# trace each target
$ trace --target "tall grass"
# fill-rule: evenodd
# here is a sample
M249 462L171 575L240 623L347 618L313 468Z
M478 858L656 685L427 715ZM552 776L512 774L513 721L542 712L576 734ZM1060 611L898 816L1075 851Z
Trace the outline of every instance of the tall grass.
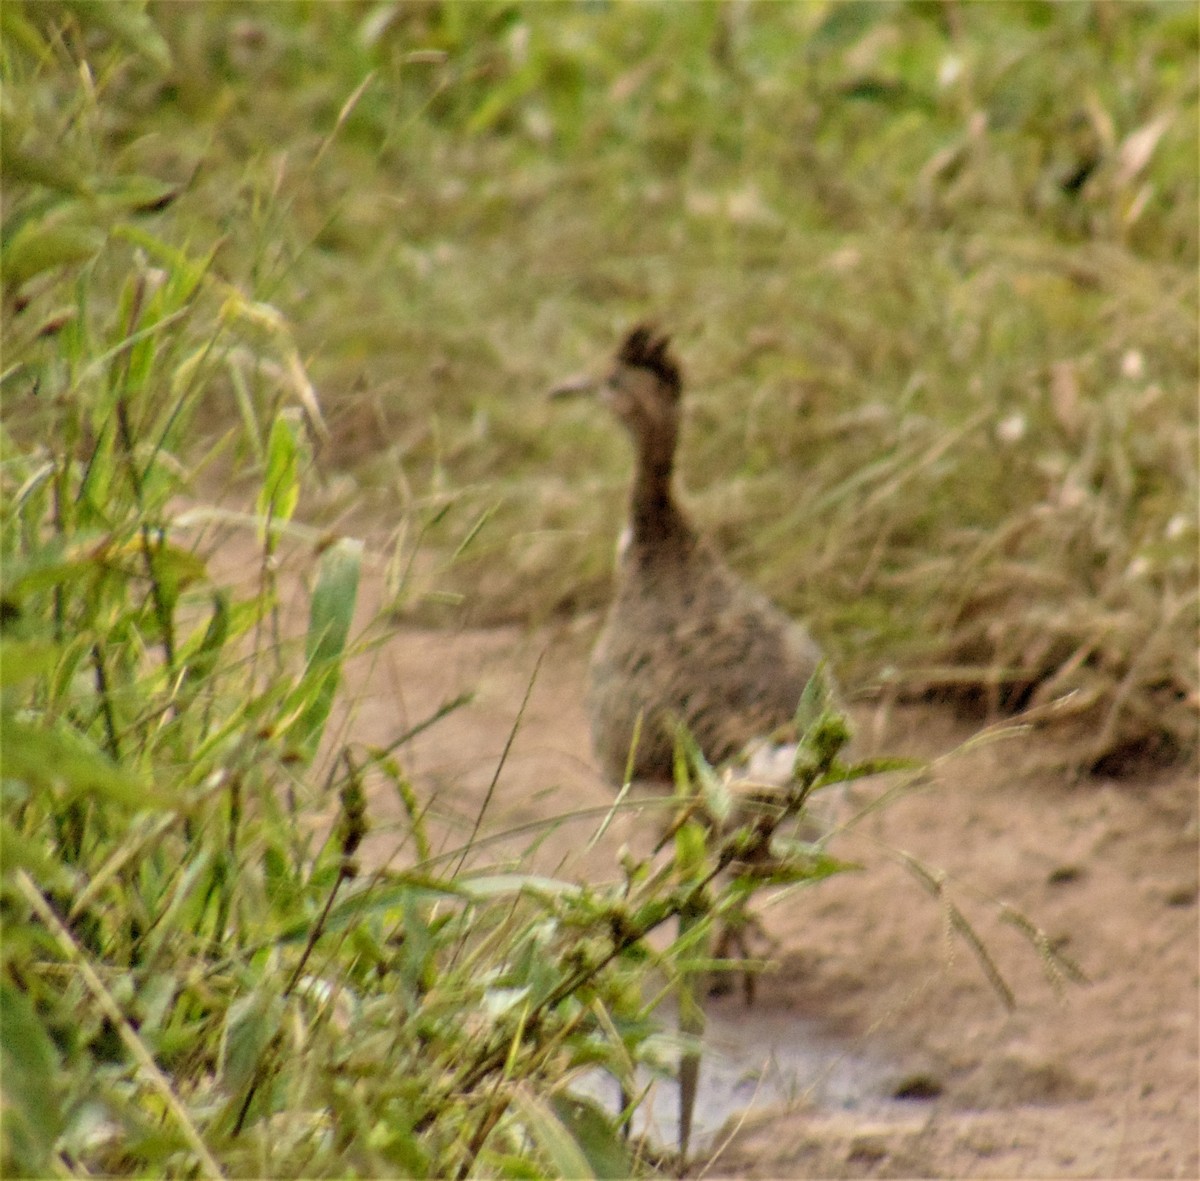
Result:
M258 391L232 429L257 456L258 575L248 594L217 582L180 506L200 457L188 450L190 416L204 383L246 349L242 321L273 328L261 348L287 340L284 320L208 274L199 261L119 219L94 259L56 286L65 308L53 330L32 333L10 362L34 391L6 420L2 466L3 628L0 632L4 934L0 1037L4 1174L627 1176L648 1167L613 1116L569 1090L581 1071L605 1068L634 1096L638 1066L668 1069L645 981L653 971L692 994L711 922L742 906L766 878L717 883L721 872L769 843L783 816L772 816L711 843L690 813L690 772L680 763L680 855L662 867L630 860L610 883L585 886L464 864L470 845L435 856L396 748L367 748L327 730L345 657L372 642L352 631L362 544L346 537L319 547L305 635L292 637L281 620L277 569L304 498L309 429L297 409L320 412L303 380ZM393 790L406 806L407 868L364 873L355 855L370 823L367 787ZM812 762L784 813L798 814L810 791L853 772L834 764L843 737L837 719L815 719ZM812 883L844 868L822 851L803 847L772 879ZM664 951L652 951L646 937L681 914L690 920ZM696 759L706 801L727 815L723 785ZM316 830L308 816L336 800L333 830Z
M599 360L629 321L655 315L676 334L691 392L681 465L697 514L737 564L789 607L811 617L848 683L864 691L946 696L980 710L1028 708L1063 734L1063 761L1108 772L1195 750L1197 264L1197 26L1188 4L884 2L867 4L399 4L151 6L148 18L110 18L109 34L143 50L78 87L74 61L104 35L67 5L8 6L14 29L44 21L46 52L32 92L16 87L5 140L24 169L50 168L31 135L35 110L61 111L39 137L137 174L148 225L213 245L212 272L287 311L329 419L317 462L339 475L309 517L365 523L381 545L401 525L446 559L415 570L400 607L428 619L536 621L602 604L629 457L609 423L549 410L540 394L566 371ZM238 363L213 382L195 433L212 434L226 386L263 375ZM56 243L64 257L88 256L96 237L86 221ZM105 117L81 122L71 111L100 93Z
M554 1085L580 1063L609 1063L624 1078L651 1028L624 976L584 949L608 903L558 882L457 874L432 859L412 800L416 869L362 880L354 854L368 824L363 782L372 773L411 799L394 755L322 742L351 636L361 545L344 538L317 555L308 626L301 645L280 628L274 563L303 497L316 406L279 313L212 274L209 260L168 245L129 217L76 197L75 184L38 182L12 210L18 262L9 287L2 521L3 589L3 1172L295 1175L631 1172L632 1164L610 1118ZM217 443L257 457L260 576L247 598L216 582L178 512L207 456L193 447L193 414L216 373L257 373L242 389L244 413ZM339 800L336 830L316 835L305 815L329 797ZM646 934L631 921L606 954L615 961ZM38 321L31 286L56 301L53 319ZM69 256L79 223L92 230L87 257Z
M7 2L3 18L3 428L0 437L0 732L4 933L0 1036L4 1172L296 1175L623 1175L649 1167L613 1117L569 1091L579 1071L601 1066L636 1097L639 1065L665 1069L646 978L694 995L713 921L736 917L764 884L812 884L846 868L824 849L778 839L815 789L866 770L839 764L840 723L815 711L791 788L715 831L699 817L731 819L730 782L682 753L671 858L614 867L612 883L578 886L433 854L402 750L366 748L333 727L344 661L377 641L354 625L362 551L344 517L386 503L412 538L446 555L429 583L398 579L398 602L419 613L457 593L476 618L532 617L601 600L611 502L624 479L620 445L584 419L551 419L540 390L636 311L662 309L697 359L688 473L720 495L720 540L784 599L815 614L847 666L916 683L1075 703L1108 719L1091 756L1148 736L1177 741L1187 677L1176 642L1195 608L1178 485L1195 478L1177 432L1192 326L1160 294L1195 295L1175 256L1194 251L1194 228L1173 208L1194 178L1180 161L1191 107L1166 123L1134 96L1102 87L1089 115L1098 163L1073 190L1036 152L1039 46L1058 37L1080 79L1106 54L1165 100L1191 95L1192 75L1144 49L1187 42L1190 26L1159 10L863 6L99 5ZM197 505L231 482L256 532L253 577L228 586L194 528ZM378 790L403 802L406 867L365 873L356 855ZM301 560L312 588L302 635L282 619L279 565ZM1032 203L1050 238L989 235L1013 215L1013 196ZM973 129L980 103L1005 114L1002 151ZM977 49L990 30L1015 38L999 65ZM694 1006L676 1043L695 1072ZM647 935L682 918L680 934L656 951ZM959 219L982 206L992 221L968 235ZM996 973L963 915L953 919Z
M373 642L353 630L362 543L326 537L314 551L307 629L293 636L282 619L279 566L295 542L324 418L285 316L261 294L217 274L213 251L177 244L146 224L177 196L139 173L108 172L89 153L110 112L103 82L131 69L131 48L161 66L169 52L137 8L86 10L57 40L10 9L6 72L21 87L6 149L4 429L0 457L2 859L3 973L0 979L0 1159L5 1175L152 1173L156 1175L628 1175L645 1167L612 1116L568 1090L579 1071L604 1067L634 1096L637 1066L667 1067L643 982L655 964L667 983L704 965L698 942L732 898L707 889L733 853L693 845L687 875L630 861L613 885L589 887L463 865L470 847L435 856L401 759L403 735L388 749L366 748L328 729L345 658ZM204 471L232 452L254 476L255 577L226 586L192 527ZM101 81L61 113L58 158L33 134L42 98L56 87L53 56L100 30L122 43L85 64ZM393 791L407 808L408 868L363 874L355 854L370 824L367 788ZM226 429L197 444L197 416L212 412L214 388L227 395ZM652 952L646 936L686 911L689 937ZM798 876L826 876L837 863L811 854ZM308 819L331 802L338 819L330 832Z

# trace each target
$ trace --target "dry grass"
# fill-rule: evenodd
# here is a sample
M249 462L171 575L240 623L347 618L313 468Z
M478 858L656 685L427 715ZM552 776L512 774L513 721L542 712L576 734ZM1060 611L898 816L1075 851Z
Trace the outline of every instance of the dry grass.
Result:
M182 186L155 226L166 235L221 239L213 268L287 312L333 433L318 462L354 480L333 485L325 519L393 523L405 552L420 542L426 575L403 609L432 619L531 620L600 606L629 462L623 441L602 418L545 406L541 393L565 372L600 359L629 320L652 315L675 333L691 387L682 469L696 514L739 567L790 608L811 616L850 685L944 694L991 709L1037 705L1081 728L1072 761L1111 770L1139 753L1172 756L1195 747L1196 715L1197 52L1197 25L1186 5L969 5L945 4L636 7L432 5L255 10L234 5L155 10L176 62L166 75L130 68L103 81L113 159ZM206 422L224 422L234 393L214 382Z

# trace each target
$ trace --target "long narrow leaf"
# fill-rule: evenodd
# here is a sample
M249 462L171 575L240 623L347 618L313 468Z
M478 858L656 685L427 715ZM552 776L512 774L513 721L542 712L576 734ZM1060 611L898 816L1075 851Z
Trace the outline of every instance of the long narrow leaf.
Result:
M293 725L292 736L305 755L312 758L321 739L340 680L342 659L356 604L363 549L362 541L345 537L327 549L322 557L317 583L312 599L306 642L307 665L302 688L307 692L307 702Z

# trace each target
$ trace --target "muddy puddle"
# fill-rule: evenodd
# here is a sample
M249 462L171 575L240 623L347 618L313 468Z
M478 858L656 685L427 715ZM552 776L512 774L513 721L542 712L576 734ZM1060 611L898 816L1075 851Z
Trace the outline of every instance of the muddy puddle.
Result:
M705 1047L693 1125L692 1152L703 1152L713 1147L720 1132L748 1113L779 1107L796 1107L823 1112L878 1111L905 1104L893 1097L896 1074L894 1066L859 1049L852 1050L811 1019L789 1012L746 1005L740 998L711 999L706 1007ZM654 1077L647 1071L639 1081L651 1089L634 1117L635 1134L647 1133L660 1146L671 1148L677 1144L679 1111L678 1085L673 1078ZM619 1101L617 1085L609 1075L598 1071L585 1076L575 1089L615 1113ZM660 1016L666 1035L675 1028L675 1015L664 1009Z

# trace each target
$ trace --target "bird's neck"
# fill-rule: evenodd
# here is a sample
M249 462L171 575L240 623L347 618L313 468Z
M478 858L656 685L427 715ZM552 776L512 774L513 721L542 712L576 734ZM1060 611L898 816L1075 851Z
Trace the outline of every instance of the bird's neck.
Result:
M640 441L632 491L630 515L631 541L635 547L659 547L667 544L693 541L693 529L676 503L672 489L676 433L671 431Z

